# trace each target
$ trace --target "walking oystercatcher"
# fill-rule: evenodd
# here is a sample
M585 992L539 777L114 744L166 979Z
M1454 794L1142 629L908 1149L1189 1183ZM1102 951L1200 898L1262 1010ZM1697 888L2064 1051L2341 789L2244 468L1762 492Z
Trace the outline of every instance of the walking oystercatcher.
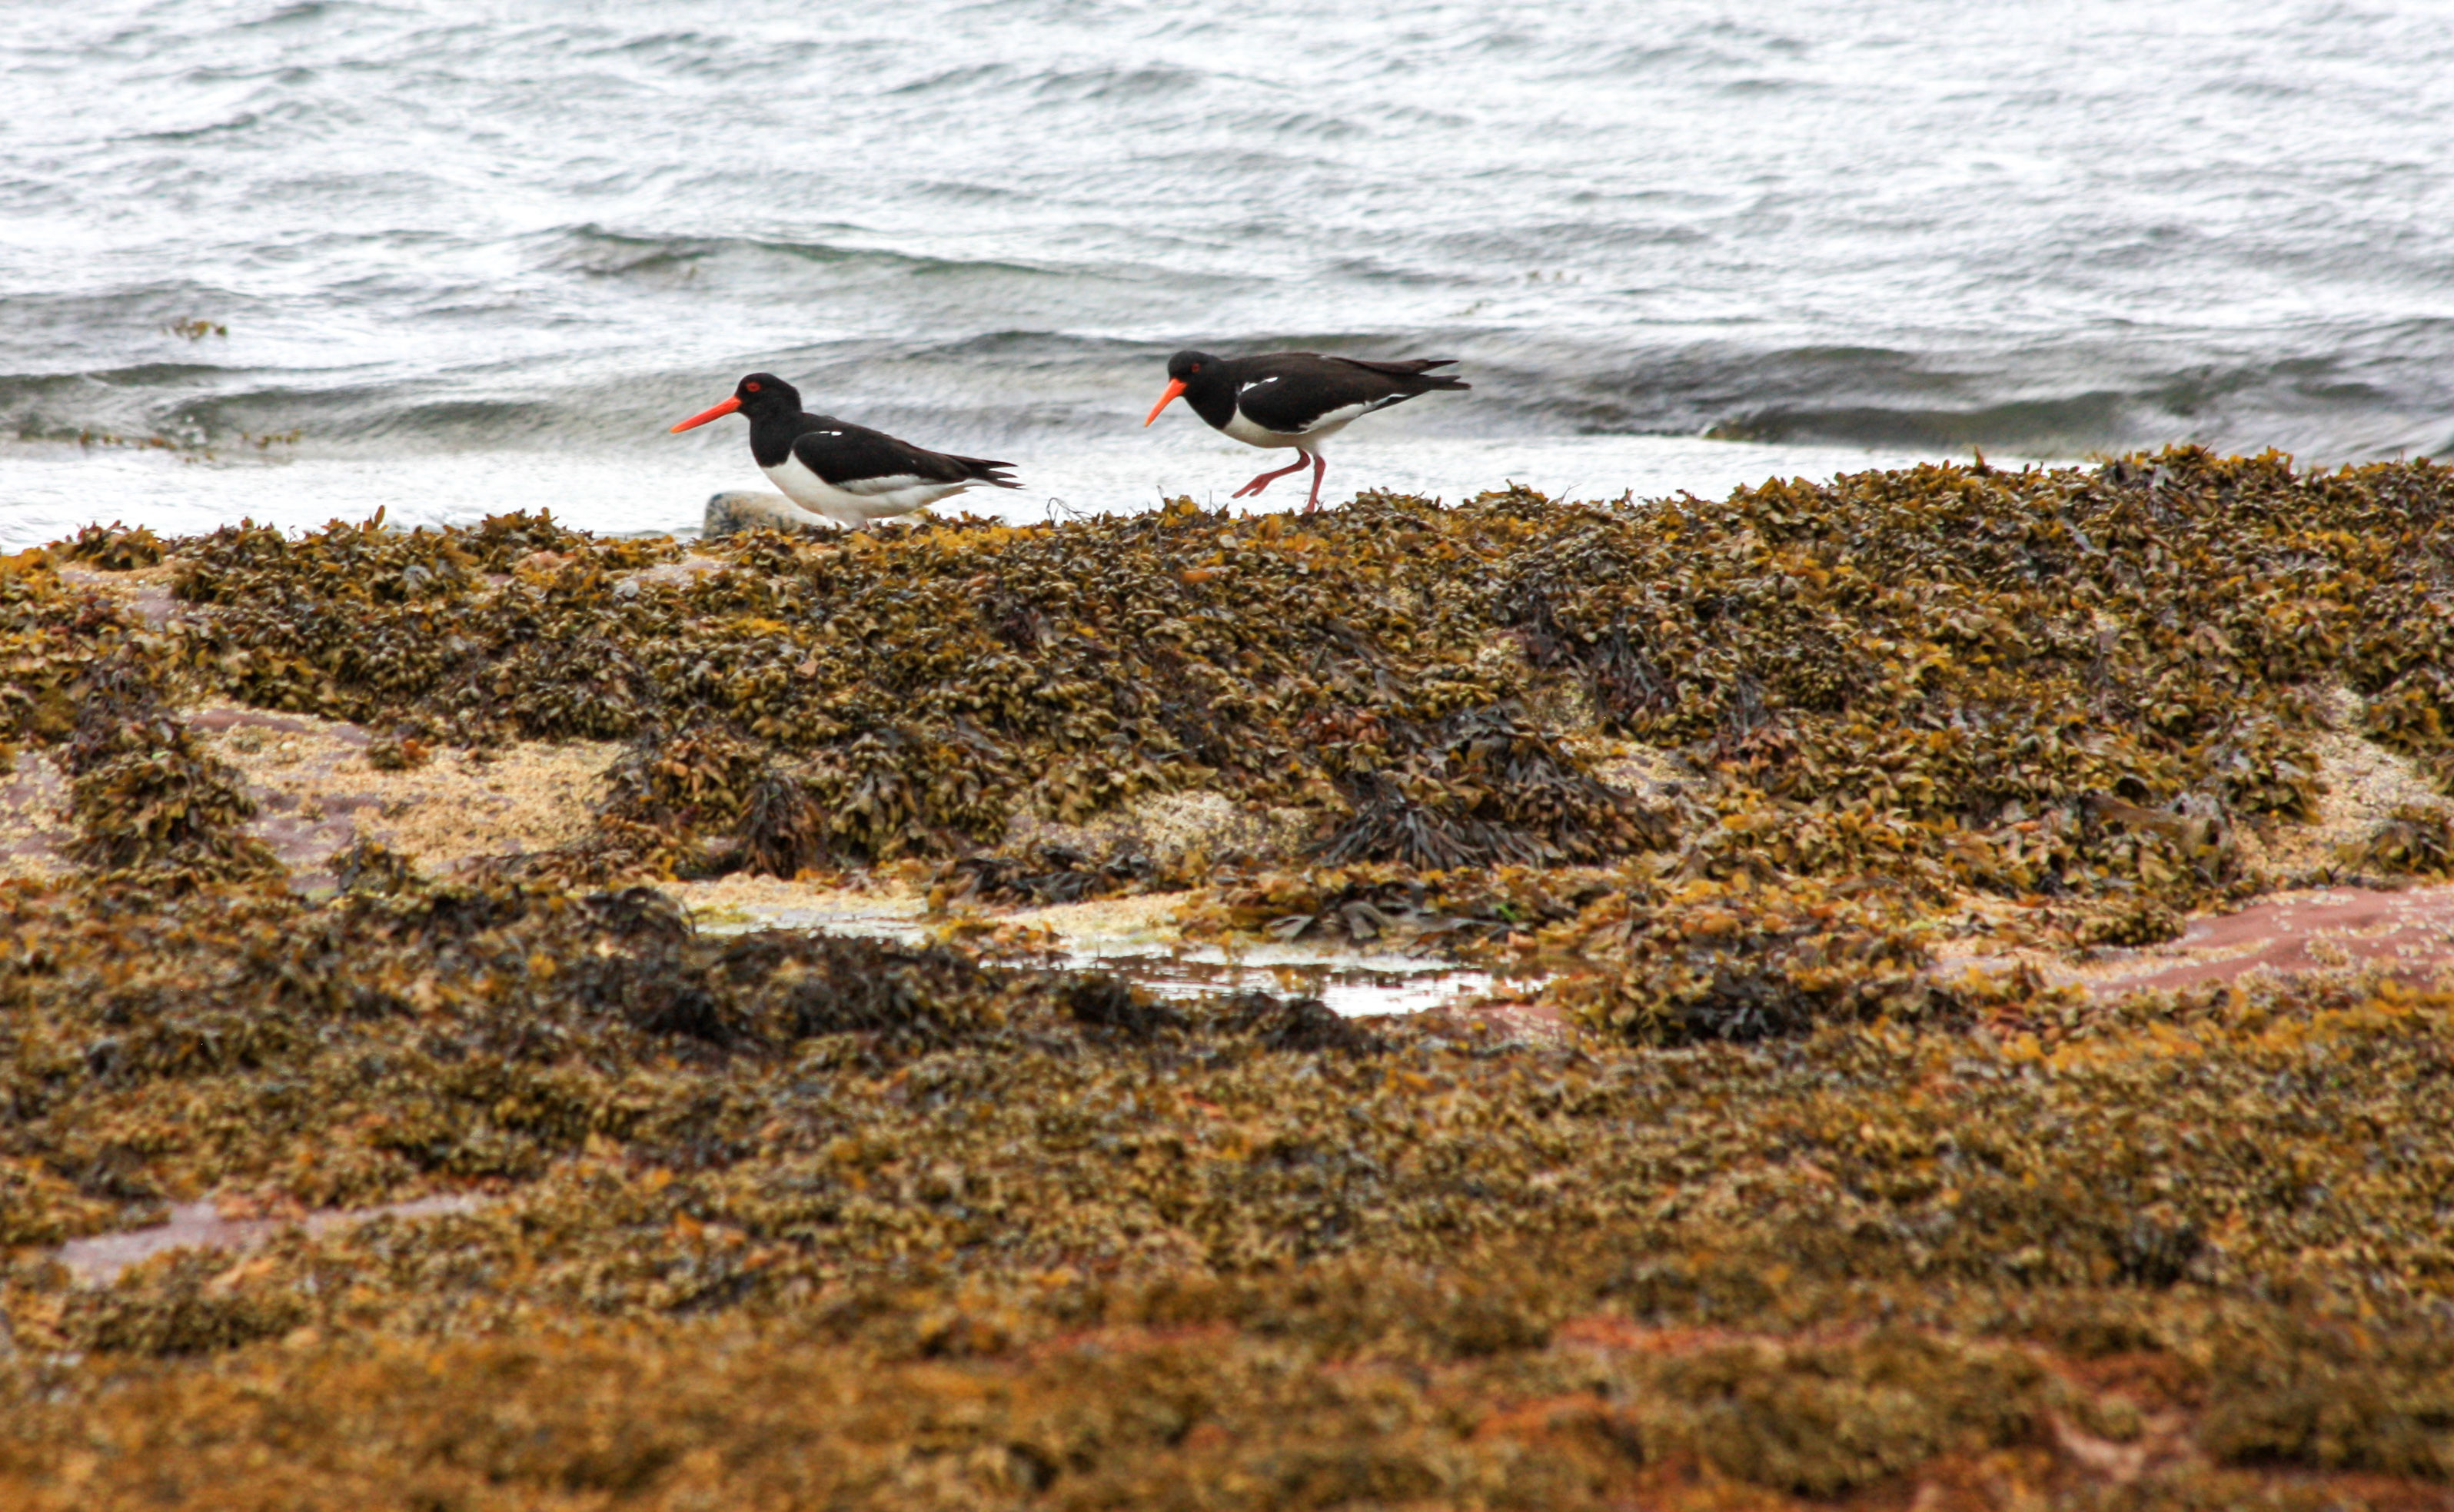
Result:
M1169 386L1145 421L1146 428L1179 393L1205 423L1231 437L1258 448L1294 448L1299 456L1294 465L1255 477L1230 496L1258 495L1271 481L1310 465L1315 473L1305 512L1316 510L1326 463L1319 450L1326 439L1361 415L1434 390L1465 390L1471 386L1453 375L1430 373L1428 370L1453 364L1455 358L1379 361L1301 353L1282 353L1224 359L1188 349L1174 355L1168 363Z
M927 451L871 429L831 417L803 413L798 391L781 379L761 372L742 378L732 397L671 428L670 434L687 431L737 411L749 417L751 451L760 469L790 499L839 524L861 527L875 519L907 514L981 483L1019 489L1020 483L999 473L1015 464Z

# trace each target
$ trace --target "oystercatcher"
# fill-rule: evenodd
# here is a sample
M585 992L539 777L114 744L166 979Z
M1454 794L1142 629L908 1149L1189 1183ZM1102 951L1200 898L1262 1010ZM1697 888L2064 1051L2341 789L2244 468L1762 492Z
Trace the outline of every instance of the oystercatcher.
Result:
M982 483L1012 489L1022 485L1000 473L1015 464L927 451L871 429L832 417L803 413L797 390L778 377L761 372L742 378L733 396L670 429L675 434L738 411L749 418L751 450L759 468L790 499L841 525L863 526L875 519L907 514Z
M1257 476L1230 496L1258 495L1271 481L1310 465L1315 470L1305 513L1316 509L1326 464L1320 451L1325 440L1361 415L1435 390L1465 390L1471 386L1456 376L1429 373L1456 359L1379 361L1301 353L1282 353L1224 359L1191 350L1177 353L1168 363L1170 383L1144 423L1147 428L1178 394L1210 427L1257 448L1294 448L1299 455L1296 464Z

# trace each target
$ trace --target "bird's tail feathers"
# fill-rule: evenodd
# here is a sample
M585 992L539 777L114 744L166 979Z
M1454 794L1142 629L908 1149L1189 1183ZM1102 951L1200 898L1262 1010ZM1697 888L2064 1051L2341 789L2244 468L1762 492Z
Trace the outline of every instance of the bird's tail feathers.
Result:
M955 455L953 460L962 464L971 478L1003 488L1019 489L1024 485L1010 476L1000 475L1002 470L1010 470L1016 465L1010 462Z
M1343 357L1338 359L1359 368L1395 377L1415 379L1427 390L1465 390L1472 386L1455 375L1432 373L1430 370L1454 364L1458 359L1413 359L1389 361Z

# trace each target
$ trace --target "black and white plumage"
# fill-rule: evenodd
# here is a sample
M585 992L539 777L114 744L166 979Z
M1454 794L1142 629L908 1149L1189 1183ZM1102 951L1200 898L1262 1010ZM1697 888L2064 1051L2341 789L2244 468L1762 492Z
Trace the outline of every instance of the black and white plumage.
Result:
M732 397L671 428L676 433L738 411L750 420L751 453L763 473L789 499L839 524L854 526L912 512L980 484L1010 488L1022 486L1002 474L1012 463L932 452L855 423L802 412L798 391L781 379L764 373L744 376Z
M1261 493L1271 481L1310 465L1315 473L1305 512L1317 509L1325 465L1322 443L1359 416L1435 390L1465 390L1471 386L1456 376L1430 373L1456 359L1370 360L1304 353L1280 353L1228 359L1191 350L1177 353L1168 362L1169 386L1144 424L1149 425L1179 393L1206 424L1231 437L1258 448L1292 448L1298 454L1296 464L1257 476L1231 496L1238 498Z

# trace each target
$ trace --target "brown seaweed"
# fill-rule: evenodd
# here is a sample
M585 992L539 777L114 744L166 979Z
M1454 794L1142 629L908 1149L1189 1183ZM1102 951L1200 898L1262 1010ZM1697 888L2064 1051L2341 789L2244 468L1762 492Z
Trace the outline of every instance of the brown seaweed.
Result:
M515 515L456 532L233 530L164 547L186 611L152 631L36 553L0 562L0 737L44 751L70 779L79 873L0 884L0 1502L31 1507L231 1506L2438 1506L2454 1482L2444 1195L2454 1178L2454 998L2355 972L2097 1001L2023 976L1947 978L1933 958L1975 900L2032 911L2060 944L2114 948L2166 936L2189 908L2267 888L2240 837L2309 809L2322 737L2363 733L2444 771L2449 474L2422 463L2326 474L2181 450L2084 470L1916 469L1649 505L1565 506L1516 490L1452 508L1378 495L1306 520L1198 512L1024 529L964 521L837 541L745 534L703 558ZM1196 932L1409 945L1550 974L1511 1007L1568 1023L1556 1043L1512 1037L1500 1009L1358 1024L1299 996L1159 1003L1111 975L783 931L703 931L650 880L745 869L783 876L923 857L949 897L1046 901L1184 882ZM372 843L336 857L330 895L291 891L247 839L246 794L179 714L203 696L368 722L398 749L616 734L630 742L585 842L437 877ZM471 1207L162 1257L86 1287L43 1249L207 1197L250 1218L448 1194ZM1128 828L1048 837L1191 790L1305 820L1274 855L1161 861ZM2395 877L2444 870L2444 816L2410 808L2344 862ZM1633 746L1680 762L1677 788L1616 775Z

